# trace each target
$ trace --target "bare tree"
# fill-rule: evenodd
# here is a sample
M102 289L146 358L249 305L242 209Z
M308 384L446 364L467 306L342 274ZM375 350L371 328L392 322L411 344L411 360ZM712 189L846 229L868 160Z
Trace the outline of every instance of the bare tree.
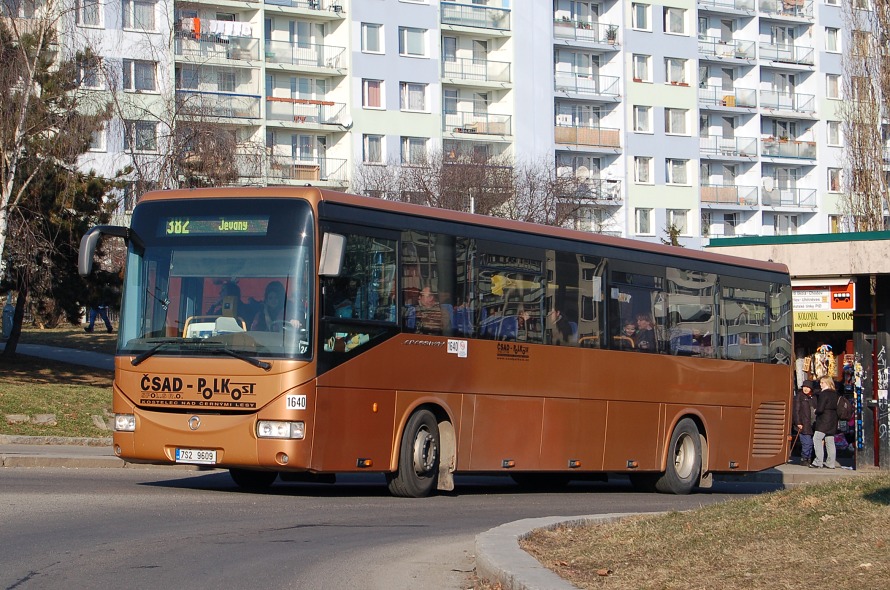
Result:
M850 45L843 58L843 87L845 99L841 111L844 123L845 144L844 155L845 160L842 204L845 217L844 229L851 231L868 231L884 229L887 205L888 180L884 168L886 143L890 137L888 103L890 95L890 5L883 1L874 2L871 10L859 10L854 0L843 0L843 13Z

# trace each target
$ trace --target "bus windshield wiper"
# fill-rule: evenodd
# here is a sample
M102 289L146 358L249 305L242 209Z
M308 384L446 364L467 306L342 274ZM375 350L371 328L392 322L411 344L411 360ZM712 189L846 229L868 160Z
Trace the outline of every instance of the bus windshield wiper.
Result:
M157 353L159 350L168 345L181 343L180 338L175 340L166 340L159 343L147 350L141 353L131 360L131 364L134 366L140 365L143 361Z
M271 363L265 362L245 354L226 348L224 344L216 342L207 342L206 340L198 338L192 338L190 339L171 339L160 342L151 348L137 355L131 362L132 366L136 366L166 347L173 344L184 345L196 345L202 348L206 347L210 348L214 348L214 352L220 352L247 362L252 365L267 371L272 367Z
M221 348L219 351L232 357L237 358L257 367L267 371L272 367L271 363L259 360L246 354L235 351L228 348Z

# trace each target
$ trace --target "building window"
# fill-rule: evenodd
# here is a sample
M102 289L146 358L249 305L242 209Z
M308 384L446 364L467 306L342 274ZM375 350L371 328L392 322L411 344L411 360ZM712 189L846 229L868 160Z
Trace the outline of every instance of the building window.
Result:
M122 0L122 18L123 28L148 32L152 32L156 31L155 15L156 9L156 0Z
M404 165L422 165L426 163L426 153L427 139L419 137L401 137L400 153L401 163Z
M90 58L80 58L78 61L78 84L81 88L90 89L101 89L104 87L101 69L101 58L94 56Z
M635 182L639 184L652 184L652 157L636 156L634 159L634 168Z
M447 115L456 115L459 96L459 92L457 89L443 88L443 95L442 99L443 103L443 113Z
M426 111L426 84L402 82L400 84L400 109L403 111L417 111L422 112Z
M425 43L426 29L406 27L399 27L399 54L403 56L422 57L426 55Z
M842 217L839 215L829 215L829 233L841 233L842 225Z
M383 164L383 135L367 135L367 134L363 136L363 162L367 164Z
M666 159L666 182L670 184L688 185L687 167L688 165L688 160L684 159L672 159Z
M383 53L382 36L382 24L361 23L361 35L362 51L368 53Z
M840 0L825 0L825 4L830 5L839 5Z
M836 99L840 98L840 74L826 74L826 97Z
M840 129L840 121L826 121L827 129L827 144L831 146L841 146Z
M634 81L643 82L651 82L650 67L651 55L633 54L633 77Z
M688 135L686 118L688 113L687 109L665 108L665 133L676 135Z
M651 29L649 20L650 10L650 5L641 3L632 3L632 28L639 30L650 31Z
M382 97L383 81L379 80L373 80L365 79L362 81L363 99L363 107L368 108L382 108Z
M88 27L102 27L101 10L101 5L99 0L76 0L76 20L78 25Z
M98 152L102 152L106 151L106 132L104 128L95 131L91 133L89 148L89 151Z
M639 208L635 210L635 215L636 233L639 235L653 235L652 224L652 209Z
M796 235L798 226L798 215L776 214L775 217L775 231L776 235Z
M829 52L840 52L840 36L838 28L826 27L825 30L825 49Z
M149 121L128 121L125 123L124 146L125 150L139 152L157 152L157 123Z
M674 84L687 84L686 72L687 66L687 60L678 58L665 58L665 78L667 83Z
M684 9L672 7L664 7L664 32L675 34L686 34L686 25L685 21L686 17L686 10Z
M651 107L649 106L635 105L633 110L634 122L634 131L642 133L651 133Z
M841 168L828 168L828 192L836 193L841 192Z
M123 89L128 91L145 92L153 92L157 90L156 83L156 65L154 61L130 60L125 59L123 62Z
M680 235L688 235L688 228L687 224L688 210L681 210L667 209L667 223L669 228L676 229Z

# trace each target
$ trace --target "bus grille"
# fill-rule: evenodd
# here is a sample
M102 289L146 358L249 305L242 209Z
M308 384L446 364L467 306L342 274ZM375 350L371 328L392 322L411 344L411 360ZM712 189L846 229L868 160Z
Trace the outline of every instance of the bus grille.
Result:
M786 404L781 401L769 401L759 406L755 415L752 451L752 457L770 457L782 452L784 446L786 418Z

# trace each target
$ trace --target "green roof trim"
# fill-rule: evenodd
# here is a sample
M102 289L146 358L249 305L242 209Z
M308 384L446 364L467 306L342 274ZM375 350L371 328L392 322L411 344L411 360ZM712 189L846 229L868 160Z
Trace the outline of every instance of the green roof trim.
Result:
M890 241L890 231L873 231L869 232L834 233L778 236L757 236L749 237L717 238L711 239L709 243L705 248L714 248L734 246L793 244L824 243L861 241L879 241L883 240Z

